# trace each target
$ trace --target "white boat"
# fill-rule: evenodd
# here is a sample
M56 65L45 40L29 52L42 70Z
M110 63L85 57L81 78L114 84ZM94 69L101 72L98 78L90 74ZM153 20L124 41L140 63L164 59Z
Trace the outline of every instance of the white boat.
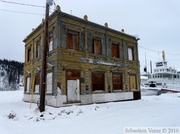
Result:
M157 83L152 82L150 83L147 85L148 84L145 85L141 84L141 95L144 96L156 95L160 95L161 93L161 88L157 87L156 84Z
M172 92L176 93L180 92L180 72L179 72L174 68L170 67L167 65L167 61L165 59L165 55L163 50L162 58L163 56L163 60L155 63L155 68L153 70L152 74L148 73L147 73L144 75L143 76L147 78L145 79L141 77L141 84L146 85L146 86L141 88L141 94L143 95L146 90L147 93L147 90L153 91L155 92L156 90L159 94L161 90L162 94L164 92ZM155 84L155 87L150 87L150 84L153 83Z

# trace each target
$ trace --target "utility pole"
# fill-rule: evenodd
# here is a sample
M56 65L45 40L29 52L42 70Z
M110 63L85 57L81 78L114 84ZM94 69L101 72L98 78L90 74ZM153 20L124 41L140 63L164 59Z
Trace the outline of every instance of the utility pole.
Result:
M49 29L48 31L49 14L49 6L52 5L52 1L54 0L46 0L46 6L45 19L45 23L44 28L45 26L44 33L44 45L43 49L42 62L41 77L41 81L40 85L41 89L40 94L40 104L39 108L40 112L46 111L45 110L45 101L46 85L46 74L47 70L46 72L47 66L47 58L48 42L49 44L48 39L48 33Z

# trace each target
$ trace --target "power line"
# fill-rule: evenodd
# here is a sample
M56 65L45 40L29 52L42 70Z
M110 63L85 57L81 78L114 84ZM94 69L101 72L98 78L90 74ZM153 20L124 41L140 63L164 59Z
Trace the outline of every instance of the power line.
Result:
M27 12L18 11L12 10L0 9L0 11L4 11L16 13L26 14L35 15L43 16L44 14L31 13Z
M140 46L139 47L153 52L161 53L163 52L159 51L147 48ZM168 53L167 51L166 54L171 55L180 55L180 54Z
M151 51L159 53L160 53L162 52L158 51L147 48L140 46L138 47Z
M149 57L155 59L159 59L159 57L156 57L144 54L139 53L139 55L146 57Z
M6 3L19 5L28 6L36 7L45 8L45 6L36 5L23 3L14 2L10 1L0 0L0 2L2 2Z

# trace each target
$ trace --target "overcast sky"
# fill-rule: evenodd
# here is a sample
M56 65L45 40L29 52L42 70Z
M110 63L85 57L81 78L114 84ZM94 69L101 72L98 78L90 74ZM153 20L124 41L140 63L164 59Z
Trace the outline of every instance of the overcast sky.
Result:
M166 58L168 61L169 65L171 65L177 69L180 69L180 0L97 0L55 0L55 3L61 6L61 11L83 18L84 15L88 15L88 20L89 20L102 25L107 22L109 27L118 30L124 29L126 33L132 35L139 36L139 57L141 68L145 67L145 56L146 54L146 59L149 69L149 63L150 61L154 62L162 59L161 52L164 50L166 54ZM20 61L24 62L24 45L25 45L22 41L32 30L32 28L36 28L41 22L42 18L44 18L45 8L40 7L28 6L2 2L2 0L0 0L0 55L0 59L7 59ZM6 0L7 1L29 4L36 5L45 6L46 0ZM51 13L54 9L54 6L51 6Z

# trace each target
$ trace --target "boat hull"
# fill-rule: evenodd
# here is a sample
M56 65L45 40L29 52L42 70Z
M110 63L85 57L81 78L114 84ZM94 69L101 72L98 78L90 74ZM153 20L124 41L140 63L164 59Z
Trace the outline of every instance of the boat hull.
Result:
M160 95L161 94L161 90L157 88L142 88L141 91L141 96L147 96L156 95Z
M180 93L180 91L175 89L161 88L163 89L161 89L163 93L171 92L174 93Z

